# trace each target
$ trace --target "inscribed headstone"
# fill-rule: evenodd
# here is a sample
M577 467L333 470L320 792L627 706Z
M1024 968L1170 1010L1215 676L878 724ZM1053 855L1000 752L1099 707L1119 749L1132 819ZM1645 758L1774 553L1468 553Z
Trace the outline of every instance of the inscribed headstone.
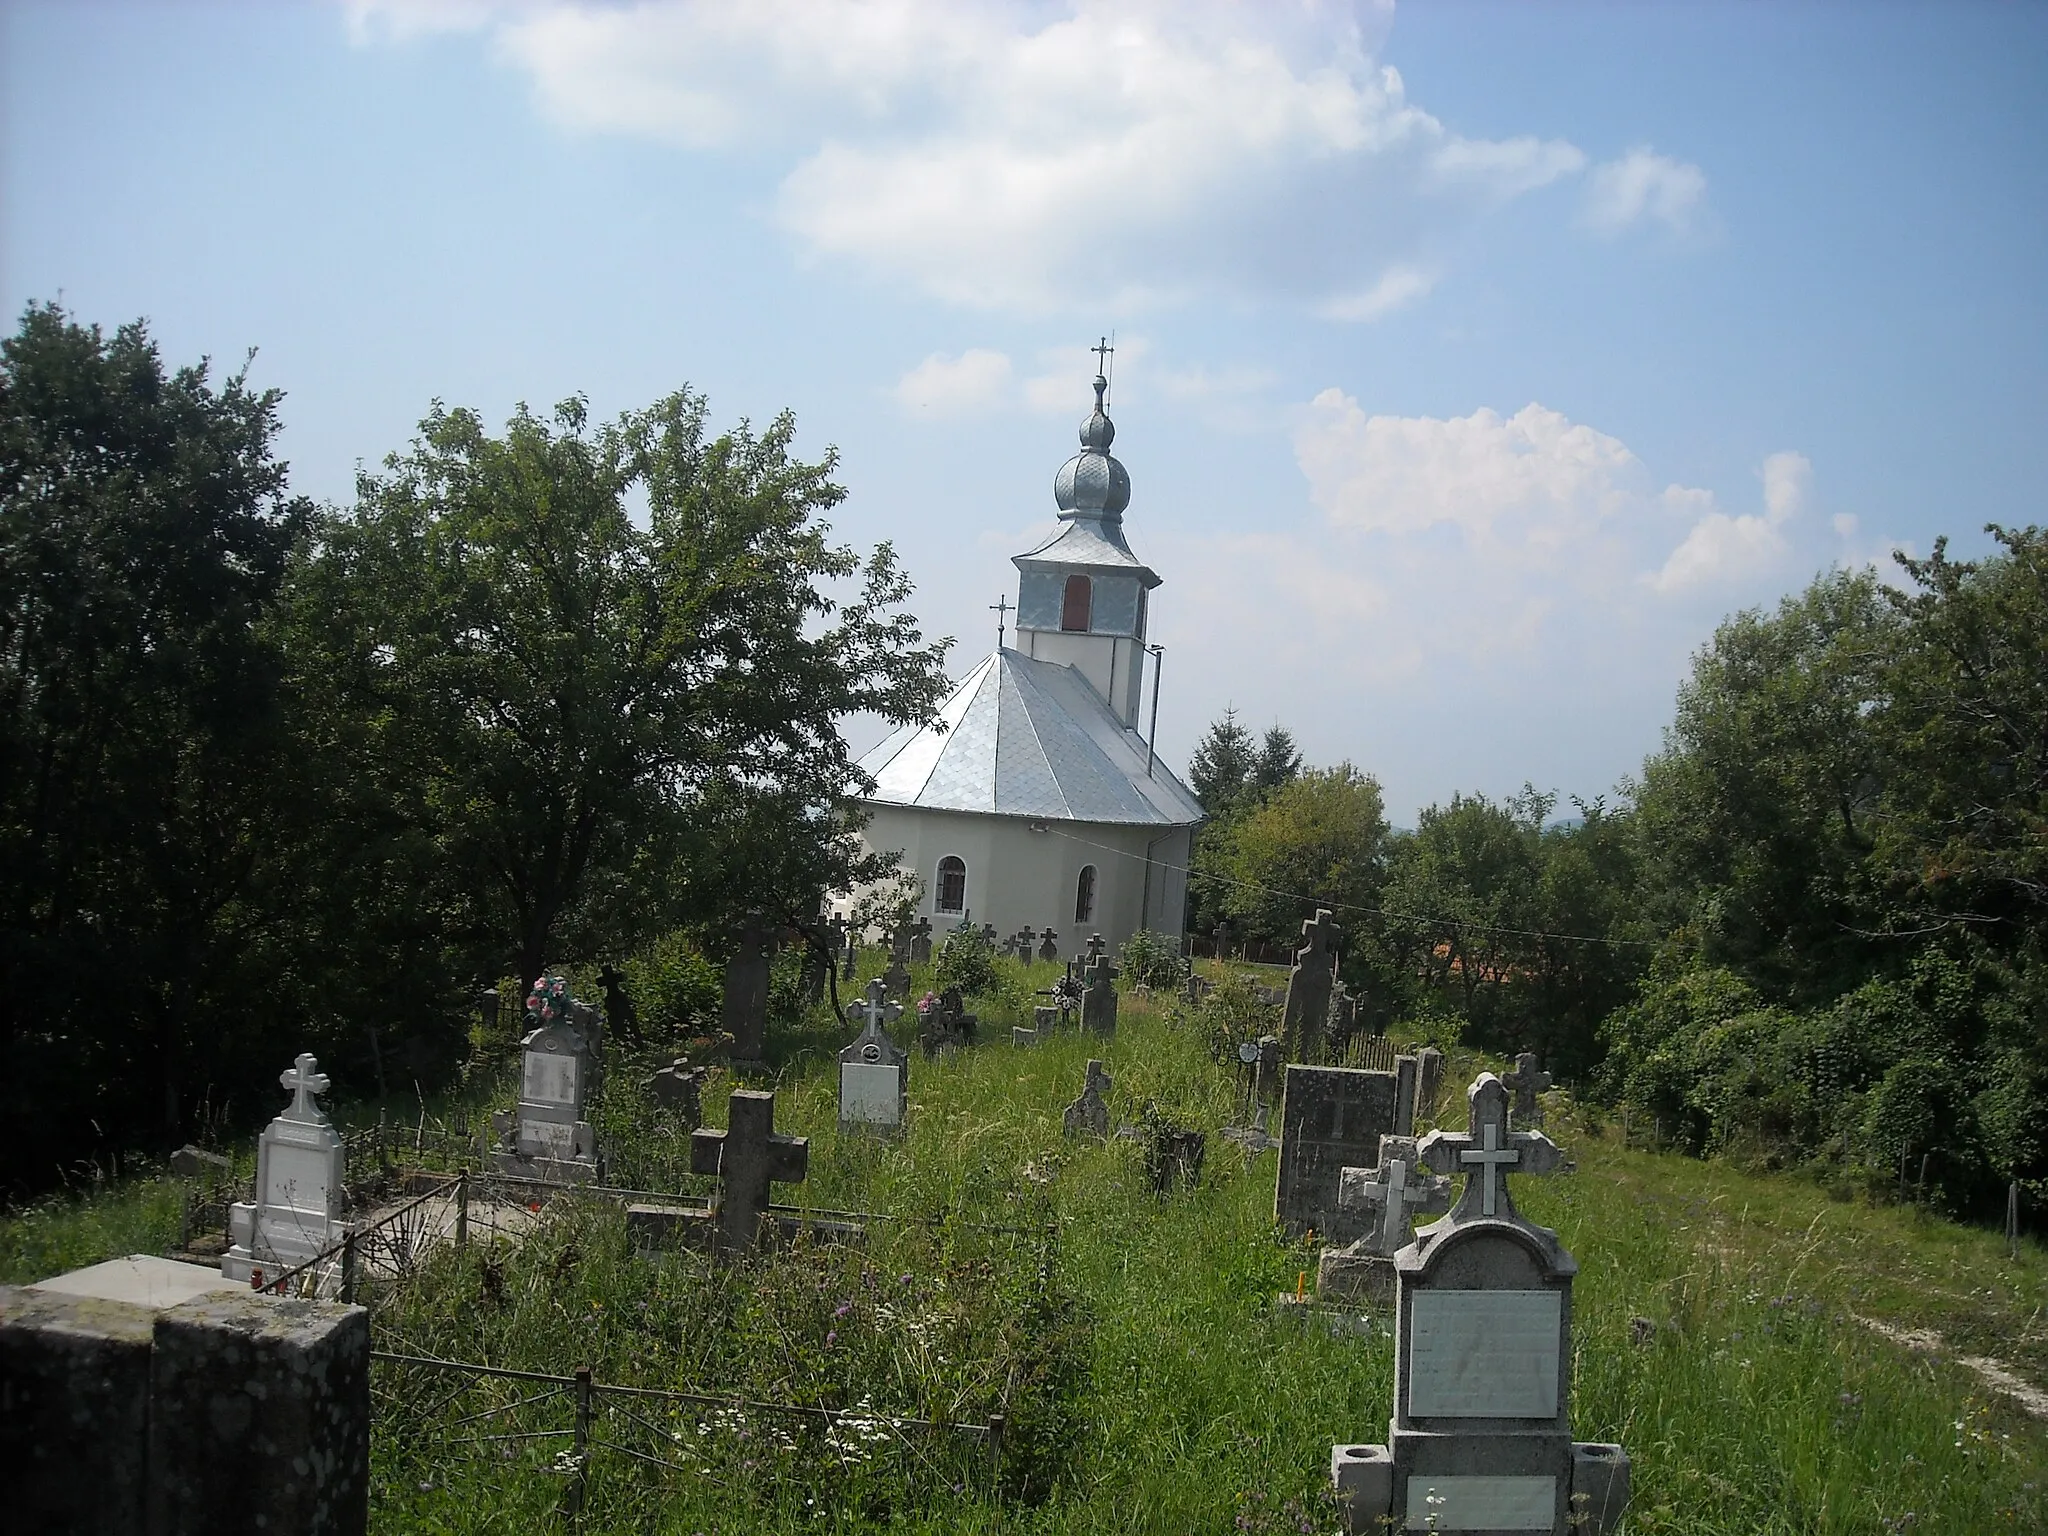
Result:
M865 1005L855 1004L849 1009L862 1019L861 1033L839 1053L839 1123L842 1130L863 1127L892 1131L903 1127L907 1102L907 1056L889 1037L884 1026L902 1012L901 1006L886 1000L880 981L870 983Z
M279 1080L294 1098L259 1137L256 1199L230 1207L231 1244L221 1261L222 1277L258 1286L275 1284L282 1276L311 1263L290 1289L325 1296L339 1294L341 1264L331 1251L348 1233L342 1218L345 1157L343 1141L315 1100L331 1086L312 1055L302 1053Z
M728 959L725 972L721 1028L733 1038L731 1064L735 1070L760 1070L765 1064L764 1057L770 977L770 934L763 923L752 921L742 927L736 937L734 951Z
M1275 1217L1293 1237L1312 1229L1329 1243L1347 1243L1364 1234L1368 1221L1365 1211L1345 1209L1338 1201L1344 1169L1377 1166L1381 1137L1392 1133L1396 1123L1394 1074L1290 1063L1285 1067L1281 1111L1281 1140L1275 1199Z
M1510 1130L1507 1091L1493 1074L1483 1074L1468 1095L1468 1130L1431 1132L1417 1147L1418 1162L1439 1172L1465 1176L1457 1207L1393 1256L1396 1279L1395 1405L1387 1445L1333 1447L1331 1476L1351 1533L1383 1530L1388 1519L1399 1529L1593 1536L1613 1530L1626 1507L1629 1465L1621 1446L1572 1442L1569 1410L1573 1261L1552 1232L1527 1221L1515 1210L1508 1183L1510 1175L1549 1172L1562 1157L1543 1135Z

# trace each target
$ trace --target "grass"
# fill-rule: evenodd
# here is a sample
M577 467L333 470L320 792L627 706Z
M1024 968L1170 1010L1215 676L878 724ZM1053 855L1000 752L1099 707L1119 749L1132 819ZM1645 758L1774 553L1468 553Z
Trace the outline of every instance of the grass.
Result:
M633 1257L616 1208L565 1200L525 1246L445 1251L377 1312L378 1346L560 1373L587 1362L601 1381L848 1407L867 1399L878 1429L831 1443L818 1426L642 1400L607 1400L581 1524L590 1531L1329 1532L1337 1522L1322 1493L1331 1442L1382 1439L1391 1407L1392 1344L1384 1335L1332 1338L1272 1309L1313 1256L1276 1238L1270 1219L1274 1163L1212 1137L1200 1187L1160 1199L1147 1189L1135 1143L1067 1144L1059 1123L1091 1054L1106 1059L1117 1118L1132 1122L1149 1099L1180 1123L1213 1129L1235 1119L1232 1076L1168 1010L1125 999L1119 1036L1012 1050L1005 1037L1046 967L985 1013L982 1045L941 1062L913 1061L910 1129L897 1144L839 1133L823 1030L780 1068L777 1125L813 1139L802 1203L930 1219L874 1223L866 1249L795 1248L722 1270L692 1256ZM1581 1265L1575 1295L1573 1429L1580 1438L1621 1441L1635 1463L1631 1532L1712 1536L2048 1530L2048 1427L2019 1414L1959 1365L1897 1348L1855 1318L1940 1330L1954 1342L2048 1376L2039 1330L2048 1266L2035 1243L2011 1261L2000 1238L1906 1210L1838 1200L1811 1182L1623 1148L1611 1128L1560 1105L1551 1125L1578 1171L1517 1184L1523 1211L1558 1231ZM375 1519L380 1530L478 1532L534 1524L559 1507L571 1479L553 1469L562 1438L451 1448L494 1424L539 1432L566 1424L567 1398L543 1396L535 1383L485 1386L380 1366ZM0 1225L0 1262L13 1279L160 1243L163 1186L139 1182L23 1214ZM648 1064L619 1062L610 1075L599 1122L630 1182L692 1190L685 1141L638 1088ZM1011 1446L1001 1482L971 1437L888 1433L890 1415L982 1424L999 1407L1012 1414ZM1446 1083L1469 1081L1478 1059L1453 1051ZM680 1464L662 1472L630 1451Z

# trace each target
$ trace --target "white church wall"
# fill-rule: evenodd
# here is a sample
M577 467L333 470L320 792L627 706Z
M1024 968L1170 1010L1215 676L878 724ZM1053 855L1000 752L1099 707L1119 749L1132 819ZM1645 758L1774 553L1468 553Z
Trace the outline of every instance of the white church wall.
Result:
M1178 935L1184 910L1185 876L1162 866L1185 867L1189 830L1048 820L1038 832L1028 819L882 805L872 807L874 817L863 836L868 848L898 852L902 865L916 873L924 886L918 910L942 931L959 920L957 914L936 912L938 862L950 854L967 864L966 907L975 926L990 922L1005 937L1028 923L1036 930L1054 927L1063 956L1075 953L1094 932L1114 947L1143 925ZM1096 871L1094 917L1077 921L1075 907L1081 869L1092 864ZM1149 889L1145 871L1148 844L1153 864Z
M1052 630L1019 629L1017 648L1034 659L1071 666L1081 673L1125 726L1135 726L1137 701L1142 681L1143 646L1135 640L1087 633Z

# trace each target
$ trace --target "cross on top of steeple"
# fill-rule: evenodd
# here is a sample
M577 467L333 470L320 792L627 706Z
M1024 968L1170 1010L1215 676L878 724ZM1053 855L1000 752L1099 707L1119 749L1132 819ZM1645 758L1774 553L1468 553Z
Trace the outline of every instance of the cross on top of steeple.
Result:
M1437 1173L1466 1175L1464 1191L1450 1218L1453 1223L1478 1218L1520 1221L1507 1184L1507 1174L1541 1175L1553 1171L1562 1161L1562 1151L1542 1133L1509 1130L1508 1093L1498 1076L1484 1072L1468 1091L1468 1132L1433 1131L1422 1140L1418 1149L1419 1161Z

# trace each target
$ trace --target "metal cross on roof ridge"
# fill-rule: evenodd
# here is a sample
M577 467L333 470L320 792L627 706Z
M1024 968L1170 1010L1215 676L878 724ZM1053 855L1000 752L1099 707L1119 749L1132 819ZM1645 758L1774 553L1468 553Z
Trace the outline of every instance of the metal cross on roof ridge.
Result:
M280 1075L281 1086L294 1093L294 1100L285 1113L295 1119L319 1119L322 1113L312 1096L326 1093L331 1085L330 1077L317 1071L317 1060L311 1053L300 1053L293 1066Z
M1006 630L1006 621L1008 613L1015 610L1007 602L1007 594L1002 594L997 605L989 605L990 611L999 612L998 650L1002 648Z

